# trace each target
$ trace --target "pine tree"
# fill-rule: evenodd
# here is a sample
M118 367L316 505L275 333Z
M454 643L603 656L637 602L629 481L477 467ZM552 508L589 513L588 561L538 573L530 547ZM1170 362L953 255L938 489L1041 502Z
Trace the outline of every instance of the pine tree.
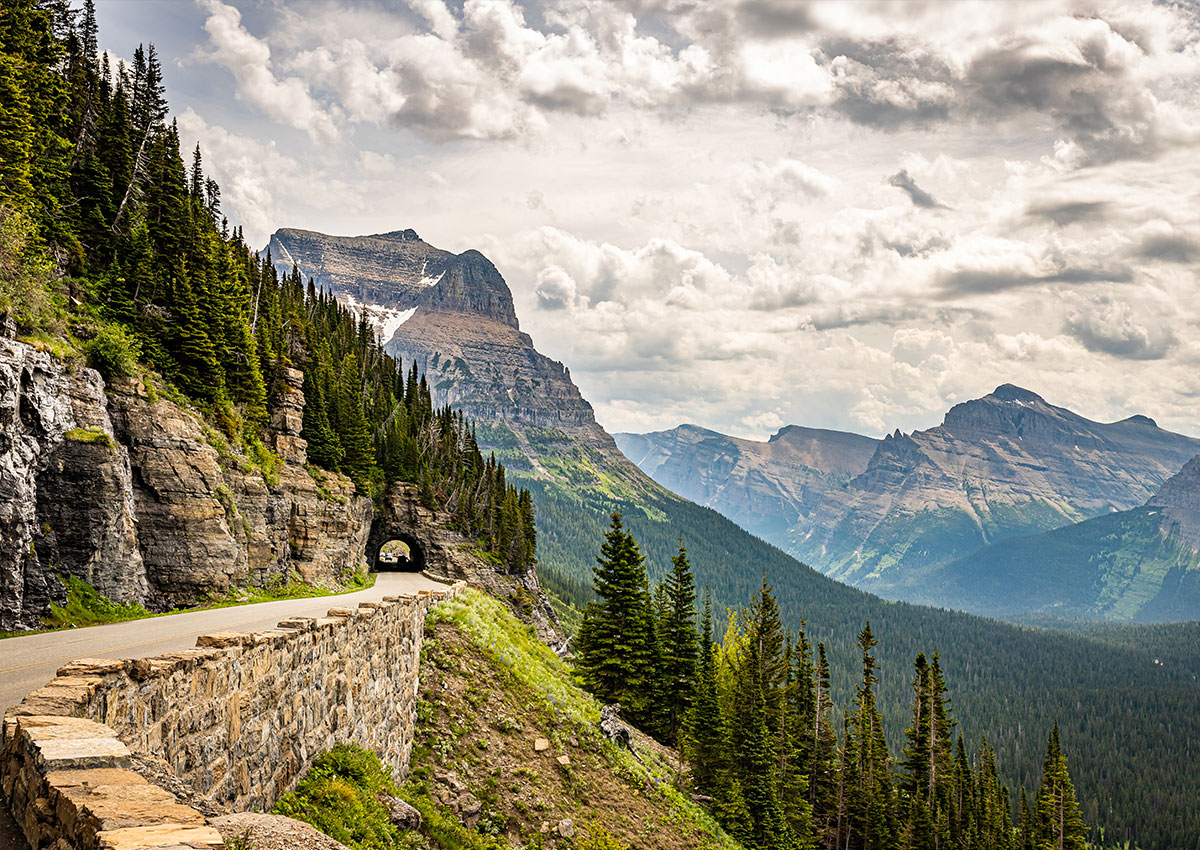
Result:
M658 641L660 657L660 678L662 697L666 709L665 726L665 743L671 746L677 745L684 718L691 704L696 681L699 648L695 625L695 588L691 565L681 539L677 555L672 560L672 567L659 586L663 592L663 608L659 617Z
M824 845L831 841L837 814L836 804L838 743L836 731L833 725L833 708L830 696L830 671L824 642L819 642L817 648L817 665L815 685L815 704L812 733L813 743L813 754L809 778L814 830Z
M301 436L307 441L307 457L309 462L326 469L336 471L344 454L337 436L330 427L322 390L314 375L320 367L319 361L304 373L303 393L305 398L305 404L303 412Z
M343 361L338 380L337 397L337 437L344 452L338 466L356 485L360 492L366 492L375 464L373 439L363 407L361 384L361 372L356 354L352 351Z
M1057 720L1048 738L1046 754L1044 759L1042 784L1035 798L1034 813L1033 846L1037 850L1085 850L1087 830L1081 815L1067 767L1066 760L1061 751L1059 729Z
M637 543L624 529L621 514L614 512L594 572L594 590L598 600L590 604L584 613L584 624L576 641L578 664L585 686L603 702L620 704L630 722L643 726L650 717L651 707L648 703L654 682L655 639L650 598L644 560Z
M707 589L699 645L695 697L686 715L686 734L684 749L692 769L692 776L696 787L703 793L711 793L716 786L720 766L722 741L720 708L718 700L715 652L712 630L711 597Z
M892 777L890 763L874 690L877 666L873 653L876 642L868 622L858 636L863 668L863 677L855 701L857 709L854 722L852 756L856 761L850 808L850 835L865 850L887 850L895 845Z

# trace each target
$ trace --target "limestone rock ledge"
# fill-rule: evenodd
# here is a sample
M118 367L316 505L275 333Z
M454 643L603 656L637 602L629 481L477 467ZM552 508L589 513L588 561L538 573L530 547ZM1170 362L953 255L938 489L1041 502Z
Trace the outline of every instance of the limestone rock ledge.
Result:
M33 627L53 602L66 601L55 573L68 573L89 582L108 598L163 610L244 584L263 586L294 572L309 584L336 587L363 564L372 511L369 499L354 496L353 485L342 476L318 472L320 483L304 468L305 447L298 431L303 402L298 371L288 369L279 379L284 400L272 424L271 441L284 460L270 482L241 455L229 451L199 417L137 381L106 383L91 369L62 363L28 345L0 337L0 630Z

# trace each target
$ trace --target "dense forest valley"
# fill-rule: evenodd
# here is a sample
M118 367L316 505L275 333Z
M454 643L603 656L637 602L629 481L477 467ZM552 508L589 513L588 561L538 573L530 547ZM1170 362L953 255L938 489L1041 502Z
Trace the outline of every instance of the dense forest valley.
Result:
M74 10L66 0L12 0L0 12L0 314L18 339L115 380L151 375L162 388L201 412L228 441L268 472L278 462L264 441L286 367L304 372L303 431L311 467L344 473L362 495L377 497L394 481L412 482L498 570L519 573L534 567L575 634L576 678L603 702L621 702L625 719L686 756L697 792L727 833L751 848L1060 848L1140 846L1157 850L1200 848L1200 711L1200 639L1196 624L1039 629L883 600L824 578L710 511L659 491L631 493L576 491L511 470L480 450L477 427L457 411L437 407L419 369L385 352L370 325L296 272L280 276L271 257L256 253L222 213L220 186L206 175L202 151L181 152L154 48L139 49L128 67L100 52L93 0Z

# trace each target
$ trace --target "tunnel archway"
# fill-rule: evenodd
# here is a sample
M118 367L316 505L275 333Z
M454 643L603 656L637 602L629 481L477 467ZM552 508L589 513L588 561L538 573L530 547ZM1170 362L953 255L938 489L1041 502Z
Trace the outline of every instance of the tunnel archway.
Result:
M373 566L375 572L422 572L426 567L426 555L422 543L414 536L403 533L393 533L378 547Z

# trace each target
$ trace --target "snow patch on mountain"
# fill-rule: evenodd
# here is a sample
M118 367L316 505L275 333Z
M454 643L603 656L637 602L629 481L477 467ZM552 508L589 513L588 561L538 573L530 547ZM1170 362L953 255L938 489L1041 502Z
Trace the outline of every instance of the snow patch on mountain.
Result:
M437 285L441 280L445 273L444 271L438 273L436 277L426 276L426 269L427 263L423 261L420 278L417 284L419 286L428 288Z
M339 294L336 298L358 318L365 319L374 329L381 343L385 344L390 341L398 329L416 313L416 307L401 310L379 306L374 304L365 304L359 301L349 294Z

